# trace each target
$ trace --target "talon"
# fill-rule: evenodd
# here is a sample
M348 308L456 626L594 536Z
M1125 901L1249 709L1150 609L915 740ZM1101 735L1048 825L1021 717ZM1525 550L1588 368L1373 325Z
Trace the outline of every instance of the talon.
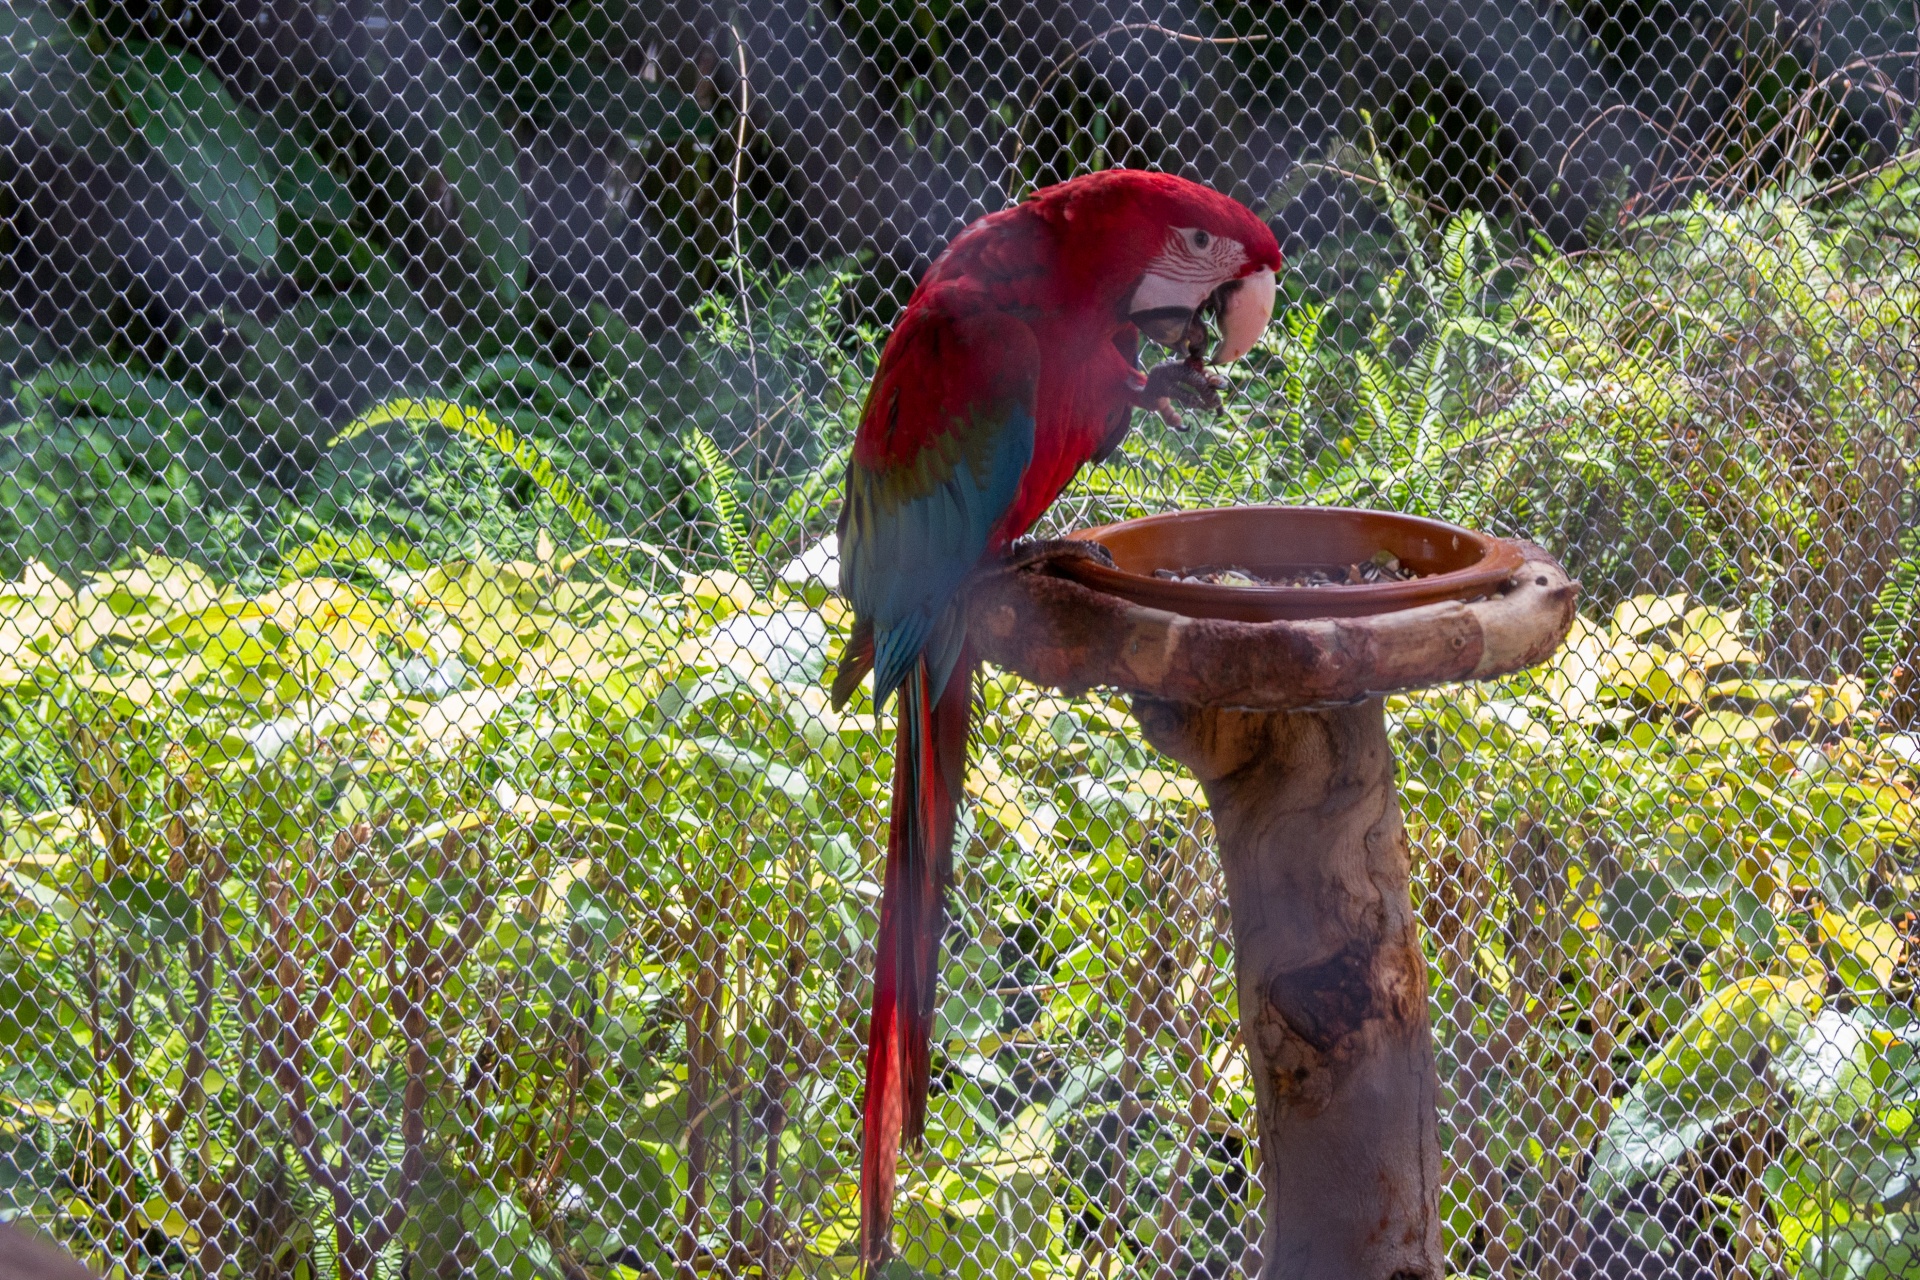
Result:
M1176 429L1185 429L1178 410L1182 408L1214 412L1221 408L1219 393L1227 384L1223 377L1210 371L1197 358L1184 361L1169 361L1156 366L1148 374L1145 387L1140 394L1141 406L1150 409Z
M1010 546L1004 566L1008 571L1041 568L1061 559L1081 559L1090 560L1108 567L1115 567L1110 551L1099 543L1080 539L1021 539Z

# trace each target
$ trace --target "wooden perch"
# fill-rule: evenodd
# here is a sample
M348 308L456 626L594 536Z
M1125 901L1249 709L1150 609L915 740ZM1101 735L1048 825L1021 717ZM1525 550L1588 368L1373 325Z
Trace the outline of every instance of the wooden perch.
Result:
M1506 674L1545 660L1559 645L1573 621L1576 586L1544 552L1528 546L1522 570L1494 597L1357 618L1254 624L1191 618L1140 607L1039 571L1001 572L978 579L969 596L970 638L984 657L1041 684L1076 692L1100 685L1129 691L1147 740L1194 771L1212 808L1231 911L1242 1034L1254 1078L1267 1221L1260 1251L1267 1280L1443 1280L1439 1211L1438 1083L1429 1024L1427 974L1409 894L1409 859L1380 694Z
M1102 686L1189 705L1291 710L1351 703L1375 695L1457 681L1493 678L1535 665L1554 653L1572 623L1577 587L1543 550L1527 545L1525 565L1505 592L1477 602L1436 604L1367 617L1254 624L1188 617L1139 606L1041 572L992 573L974 580L969 594L970 638L982 657L1039 684L1075 693Z

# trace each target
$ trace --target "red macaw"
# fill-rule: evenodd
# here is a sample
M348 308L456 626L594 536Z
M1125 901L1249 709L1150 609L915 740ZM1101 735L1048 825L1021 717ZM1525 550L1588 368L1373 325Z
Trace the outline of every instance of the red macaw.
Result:
M898 1141L921 1139L926 1111L943 908L964 769L974 665L956 598L965 578L986 561L1004 556L1087 462L1105 458L1120 444L1136 408L1151 409L1178 428L1180 407L1212 407L1223 382L1204 368L1205 316L1218 317L1221 333L1212 361L1227 363L1250 351L1271 317L1281 256L1274 234L1246 207L1200 184L1158 173L1111 169L1041 190L1019 205L966 227L929 269L886 344L857 429L839 522L840 582L857 620L833 684L839 706L872 670L876 712L896 690L901 695L864 1102L860 1259L870 1269L889 1257ZM1184 355L1145 373L1137 360L1141 334Z

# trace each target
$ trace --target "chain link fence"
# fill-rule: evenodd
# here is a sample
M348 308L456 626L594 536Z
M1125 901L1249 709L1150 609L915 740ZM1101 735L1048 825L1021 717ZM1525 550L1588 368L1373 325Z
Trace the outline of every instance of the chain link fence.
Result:
M1914 1021L1920 549L1914 487L1920 260L1914 13L1881 0L1655 2L1047 0L578 0L230 0L0 5L0 382L0 1215L54 1237L104 1276L601 1278L849 1275L855 1270L861 1073L893 727L864 701L832 711L822 673L845 631L830 530L866 378L917 274L960 226L1052 180L1121 164L1206 180L1269 217L1289 258L1278 315L1215 418L1182 435L1146 419L1053 510L1055 529L1182 506L1277 501L1391 507L1541 541L1583 581L1582 622L1551 666L1492 685L1390 700L1439 1052L1447 1274L1494 1277L1886 1277L1920 1275L1920 1026ZM1293 1274L1259 1253L1260 1177L1224 899L1198 786L1144 746L1120 697L1066 698L988 673L956 858L926 1149L903 1159L894 1276L1215 1277Z

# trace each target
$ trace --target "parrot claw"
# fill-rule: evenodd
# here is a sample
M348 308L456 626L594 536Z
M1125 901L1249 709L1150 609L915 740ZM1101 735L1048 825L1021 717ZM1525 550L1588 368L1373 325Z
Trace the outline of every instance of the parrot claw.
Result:
M1214 412L1221 408L1220 392L1228 385L1224 377L1208 370L1200 360L1190 359L1165 361L1150 370L1140 394L1142 405L1156 413L1173 429L1184 432L1185 424L1180 412L1181 408Z
M1112 568L1114 562L1107 548L1098 543L1079 539L1021 539L1011 545L1003 568L1015 571L1047 566L1053 562L1066 559L1084 559Z

